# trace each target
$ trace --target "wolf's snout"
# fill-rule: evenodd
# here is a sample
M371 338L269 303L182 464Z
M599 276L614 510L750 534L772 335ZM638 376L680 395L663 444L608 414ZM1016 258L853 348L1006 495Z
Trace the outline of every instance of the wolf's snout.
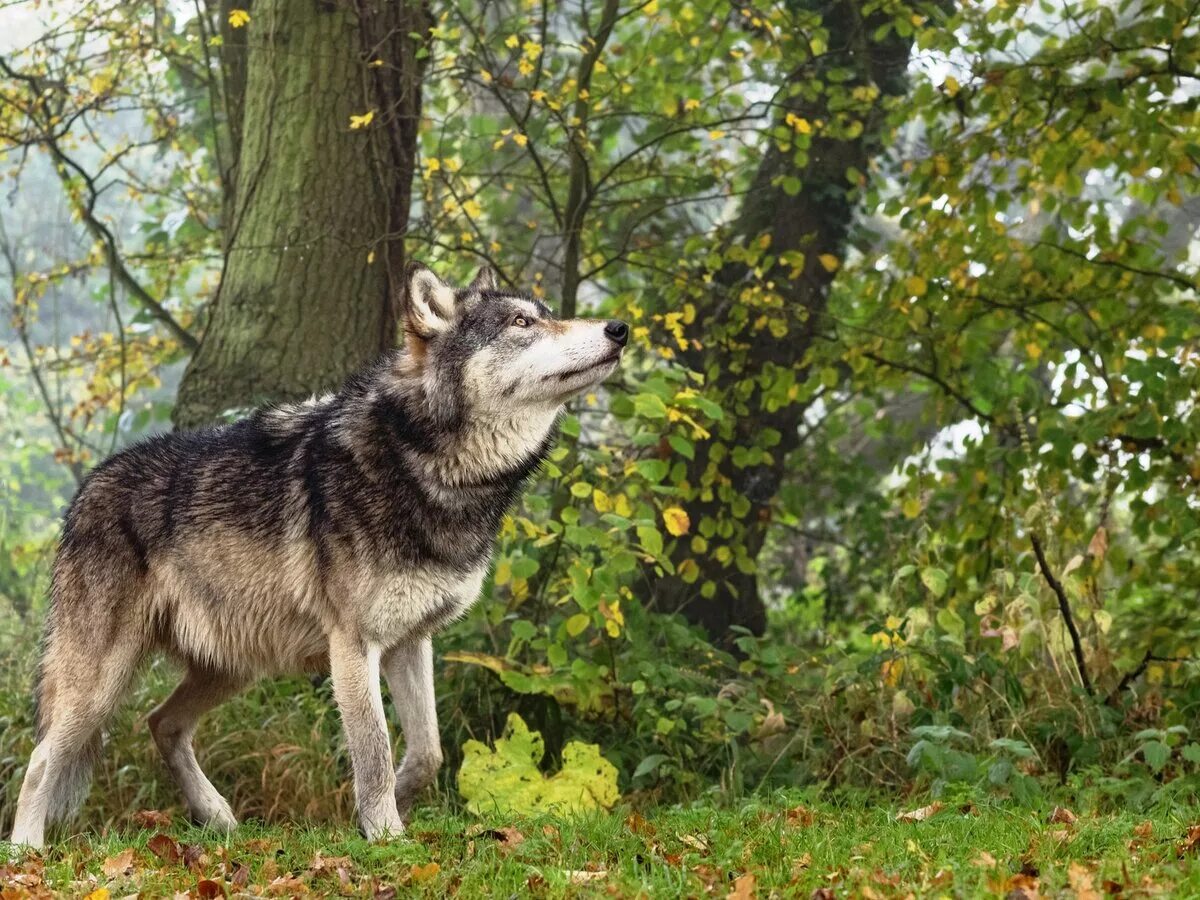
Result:
M629 328L626 323L618 320L614 320L608 322L605 326L604 331L605 335L617 345L622 347L626 345L629 335Z

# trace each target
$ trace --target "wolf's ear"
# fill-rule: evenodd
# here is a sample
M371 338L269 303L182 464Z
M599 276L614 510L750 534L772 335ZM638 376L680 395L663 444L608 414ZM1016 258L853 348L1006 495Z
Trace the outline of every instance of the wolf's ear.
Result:
M498 274L495 269L489 265L484 265L479 270L474 279L469 286L469 290L476 292L486 292L497 291L499 284Z
M418 262L412 260L407 266L404 310L406 330L420 338L427 340L451 327L457 319L456 297L455 290L435 275L429 268Z

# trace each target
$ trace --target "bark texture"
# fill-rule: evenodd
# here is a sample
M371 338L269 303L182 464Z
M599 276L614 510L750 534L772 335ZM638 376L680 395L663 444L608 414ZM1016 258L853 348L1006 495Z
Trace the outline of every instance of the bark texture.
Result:
M417 38L429 30L429 9L423 2L319 2L315 0L256 0L245 35L244 88L235 54L226 73L227 103L234 156L225 269L204 337L181 382L174 418L179 427L192 427L217 419L226 411L327 390L396 340L395 294L403 273L403 236L406 231L420 115L420 92L424 63ZM352 129L350 117L371 113L371 121Z
M695 460L689 466L688 479L698 493L688 509L694 523L709 515L721 526L706 555L692 554L687 541L679 541L676 565L692 557L701 568L698 579L658 578L653 599L659 609L679 612L716 638L727 638L733 625L761 634L767 622L756 571L743 571L714 554L721 545L741 544L750 560L757 560L769 528L774 503L785 474L788 455L798 447L801 407L793 403L772 411L763 401L760 375L769 366L799 368L814 337L833 276L819 260L824 253L842 258L855 213L856 193L846 174L851 168L866 172L884 127L882 109L866 119L862 132L854 139L815 138L803 163L797 165L794 150L769 143L730 238L741 245L768 234L775 259L792 249L806 254L801 277L790 278L790 266L778 263L762 272L761 280L772 282L791 310L792 329L783 337L759 336L734 366L727 345L718 345L688 360L707 374L734 425L723 442L727 446L752 446L764 428L776 429L782 436L768 463L737 468L710 455L710 446L698 446ZM837 0L819 5L829 36L829 51L815 64L817 79L834 67L855 72L841 87L875 85L883 98L903 93L911 42L892 33L877 42L872 35L885 18L867 12L873 5L859 0ZM826 93L811 91L815 65L807 63L791 73L780 94L779 121L791 113L811 121L832 119ZM706 316L720 316L751 275L742 264L729 264L719 274ZM749 512L735 520L729 501L730 491L749 499ZM783 189L786 176L799 177L803 189L794 197ZM707 598L700 589L707 581L717 587Z

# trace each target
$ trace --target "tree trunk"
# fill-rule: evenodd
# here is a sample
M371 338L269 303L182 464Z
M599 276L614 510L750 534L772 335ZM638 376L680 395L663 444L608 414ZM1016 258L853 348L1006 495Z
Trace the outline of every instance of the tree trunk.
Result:
M174 416L178 427L193 427L219 418L224 412L327 390L396 341L395 297L403 274L403 236L406 231L420 115L421 82L425 61L418 36L428 32L431 14L422 0L365 0L355 3L308 0L258 0L244 34L247 44L244 96L234 97L240 122L229 122L236 154L236 181L227 229L225 270L202 343L183 376ZM227 84L236 94L237 72L227 72Z
M769 528L774 502L785 474L787 457L798 445L802 403L769 403L763 384L773 369L794 371L803 381L803 360L813 340L833 276L820 257L842 258L855 211L855 186L847 175L852 169L864 174L885 126L883 110L877 101L856 137L832 137L820 129L798 163L795 147L771 139L734 227L731 243L747 246L766 234L774 263L755 276L742 264L727 264L718 275L706 312L696 318L711 329L715 317L723 317L748 285L772 283L787 310L788 334L774 338L768 331L731 333L688 360L707 374L709 389L727 414L720 433L698 448L688 468L688 483L693 487L688 509L693 525L709 532L707 553L695 554L688 540L679 541L673 561L680 574L656 580L654 603L660 609L679 612L717 639L729 639L731 625L763 633L767 614L758 586L757 560ZM836 0L822 5L823 25L829 30L828 52L816 62L799 65L782 90L778 124L791 128L786 119L789 113L810 123L835 121L836 113L829 101L832 90L814 94L810 85L832 69L851 69L855 75L834 95L841 98L855 86L875 86L883 97L901 94L912 40L890 32L879 41L871 37L887 17L863 14L870 5L858 0ZM760 446L765 433L779 434L762 462L738 467L729 449ZM804 253L804 264L797 278L783 256L792 251ZM788 179L799 178L802 188L796 196L786 194Z

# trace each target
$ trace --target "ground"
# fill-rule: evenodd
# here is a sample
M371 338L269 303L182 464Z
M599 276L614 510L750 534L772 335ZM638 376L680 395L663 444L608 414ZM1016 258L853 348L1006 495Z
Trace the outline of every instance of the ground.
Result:
M565 821L551 818L483 820L434 808L421 811L404 839L369 844L350 827L245 825L229 838L219 838L150 810L134 814L127 826L101 834L62 834L43 858L28 854L0 868L0 896L153 897L189 892L192 897L334 895L358 896L565 897L899 897L1057 897L1098 900L1102 895L1200 897L1200 806L1146 814L1082 812L1047 805L1035 810L994 803L883 807L861 797L836 802L797 792L723 806L666 807L639 813L624 808Z

